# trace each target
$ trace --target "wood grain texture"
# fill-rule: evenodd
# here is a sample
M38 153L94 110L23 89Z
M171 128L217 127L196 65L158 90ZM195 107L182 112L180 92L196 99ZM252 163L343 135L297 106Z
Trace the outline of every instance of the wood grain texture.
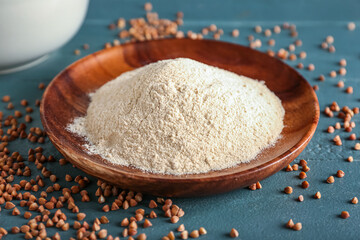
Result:
M275 173L283 168L299 155L309 142L315 131L319 118L319 107L317 98L312 88L302 76L293 69L279 60L262 53L243 46L210 40L170 39L126 44L97 52L81 59L68 67L55 77L44 93L40 110L42 122L49 138L60 152L72 163L89 174L125 189L162 196L177 197L201 196L225 192L252 184L265 178ZM200 174L176 176L147 173L137 169L112 164L97 155L89 155L83 145L85 140L65 130L66 126L76 117L85 115L89 102L88 93L92 92L122 73L158 60L185 57L256 79L264 80L267 87L275 93L281 100L285 110L284 127L281 138L273 147L266 149L255 159L249 163L241 164L228 169Z

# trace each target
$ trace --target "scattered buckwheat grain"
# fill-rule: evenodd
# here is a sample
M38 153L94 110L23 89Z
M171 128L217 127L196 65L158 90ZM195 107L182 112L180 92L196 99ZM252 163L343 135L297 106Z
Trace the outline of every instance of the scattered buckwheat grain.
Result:
M230 232L230 237L235 238L239 236L239 235L238 231L234 228L232 228Z
M337 177L340 178L344 177L345 175L345 174L342 170L338 170L337 173Z
M300 231L302 228L302 223L298 222L300 223L296 223L292 229L296 231Z
M335 180L333 176L329 176L326 181L328 181L326 182L330 184L334 183Z
M341 214L341 218L346 219L350 217L350 216L349 212L345 211L342 211Z
M321 193L318 191L314 196L315 199L320 199L321 197Z
M286 227L292 229L294 227L294 223L292 219L291 219L287 222Z
M354 31L356 27L356 26L354 22L349 22L347 26L348 30L350 31Z
M293 188L289 186L287 187L285 187L284 192L287 194L292 194L293 190Z

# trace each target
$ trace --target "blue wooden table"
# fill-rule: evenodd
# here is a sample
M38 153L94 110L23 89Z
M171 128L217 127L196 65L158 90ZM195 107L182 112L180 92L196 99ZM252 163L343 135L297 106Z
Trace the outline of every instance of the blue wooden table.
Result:
M311 142L294 163L298 163L298 159L305 159L311 169L306 180L311 184L308 189L301 189L301 180L297 177L299 171L288 172L282 171L261 182L264 188L254 191L242 189L225 194L203 198L173 199L174 202L185 210L186 214L177 224L171 224L168 218L163 217L161 210L157 210L159 218L152 220L153 227L145 229L139 227L139 233L145 232L149 239L159 239L170 231L174 231L180 223L184 223L187 230L194 230L204 226L208 232L202 239L229 239L230 228L236 228L239 232L239 239L359 239L360 231L360 204L355 205L350 202L353 197L360 197L360 152L352 149L356 141L345 140L350 134L342 130L338 130L333 134L326 133L327 126L335 124L340 119L328 118L322 113L318 128ZM248 45L247 36L251 34L262 40L263 44L260 50L285 48L295 40L284 32L270 36L277 41L275 47L270 47L266 44L267 38L262 34L258 35L253 30L255 25L260 25L265 29L281 24L285 21L296 25L303 46L296 49L295 54L305 50L308 58L299 60L285 62L295 67L300 61L306 66L310 63L315 64L315 71L298 70L313 85L320 86L317 92L321 110L336 100L340 106L360 107L360 77L360 1L355 0L343 1L300 0L296 1L265 0L257 1L248 0L244 1L229 0L221 1L160 0L152 2L155 10L161 17L174 19L177 11L184 11L184 24L180 29L198 31L212 23L225 30L221 40ZM40 82L49 83L54 76L69 64L86 55L103 48L105 42L110 42L117 36L117 31L110 31L106 26L120 17L131 18L144 16L143 1L123 0L92 0L86 20L79 33L65 46L51 55L47 61L33 68L17 73L0 76L0 96L9 95L17 108L21 99L28 99L33 106L36 99L41 99L42 91L37 88ZM122 219L133 215L136 208L103 213L101 209L104 204L99 204L94 194L97 188L95 179L88 176L92 180L88 190L91 201L86 203L79 202L80 196L75 197L81 212L87 212L86 220L90 223L97 217L105 215L110 219L110 223L105 227L112 236L119 236L123 229L119 224ZM87 176L69 164L61 167L56 163L46 163L46 167L59 177L59 183L66 188L72 184L65 181L65 174ZM11 211L1 206L0 225L8 230L12 227L22 225L28 221L21 216L11 216ZM25 141L17 140L9 145L10 151L18 151L26 157L29 148L39 146ZM344 57L348 63L346 76L329 77L328 72L339 69L338 61ZM330 53L320 48L320 43L329 35L333 35L336 52ZM285 224L290 218L297 222L301 222L304 228L300 231L294 231L286 228ZM57 160L62 157L47 139L44 146L46 155L53 154ZM335 184L327 184L326 179L340 169L346 173L344 178L335 178ZM346 94L344 90L336 87L338 80L343 80L346 86L353 86L354 94ZM34 119L31 126L41 126L38 109L31 115ZM59 231L63 240L76 235L72 228L68 231ZM343 139L343 146L335 146L331 140L338 133ZM73 49L80 49L85 42L91 46L89 50L81 50L81 55L75 57ZM149 211L148 204L152 196L146 196L144 201L139 206ZM349 31L346 24L353 20L359 27L353 31ZM291 185L295 191L291 195L283 194L283 188ZM64 208L71 225L77 216ZM24 234L9 234L5 239L22 239ZM235 28L240 29L240 36L234 39L230 32ZM345 210L351 214L349 219L340 219L340 213ZM29 164L33 172L33 177L41 173L33 164ZM0 111L9 114L5 103L0 102ZM321 191L322 199L314 199L313 196L317 191ZM327 79L321 83L316 79L322 73ZM47 230L50 237L57 231L54 227ZM296 199L300 194L304 196L304 201L299 203ZM345 160L351 154L355 160L350 163ZM355 116L354 121L360 126L359 116ZM353 132L359 134L358 126ZM25 208L18 208L24 214ZM47 178L44 183L51 184Z

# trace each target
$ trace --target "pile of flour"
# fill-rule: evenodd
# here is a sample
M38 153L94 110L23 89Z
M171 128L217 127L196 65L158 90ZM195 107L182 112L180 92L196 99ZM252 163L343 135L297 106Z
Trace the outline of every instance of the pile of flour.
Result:
M76 119L68 126L68 130L86 138L89 143L87 147L91 153L100 155L111 163L134 167L150 172L175 175L200 173L232 167L237 164L250 161L262 150L272 144L278 139L283 128L284 110L278 97L267 88L264 83L189 59L179 58L156 62L123 74L104 85L91 95L91 102L87 110L86 116Z

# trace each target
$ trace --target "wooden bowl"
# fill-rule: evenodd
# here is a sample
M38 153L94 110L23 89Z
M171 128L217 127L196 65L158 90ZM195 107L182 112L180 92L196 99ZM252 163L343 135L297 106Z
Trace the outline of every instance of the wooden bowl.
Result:
M72 64L54 78L44 93L40 111L43 125L50 139L58 150L72 163L85 172L122 188L160 196L179 197L200 196L220 193L247 186L263 179L279 171L296 158L309 142L315 131L319 118L319 107L317 98L312 88L302 76L292 68L277 59L246 47L229 43L207 40L168 39L126 44L97 52L83 58ZM272 147L265 150L253 161L223 170L199 174L176 176L147 173L137 169L111 164L106 160L97 155L89 155L83 145L85 140L65 130L66 126L76 117L85 115L89 102L88 93L92 92L122 73L159 60L175 58L186 57L256 79L264 80L267 86L281 99L285 111L284 128L282 132L282 138Z

